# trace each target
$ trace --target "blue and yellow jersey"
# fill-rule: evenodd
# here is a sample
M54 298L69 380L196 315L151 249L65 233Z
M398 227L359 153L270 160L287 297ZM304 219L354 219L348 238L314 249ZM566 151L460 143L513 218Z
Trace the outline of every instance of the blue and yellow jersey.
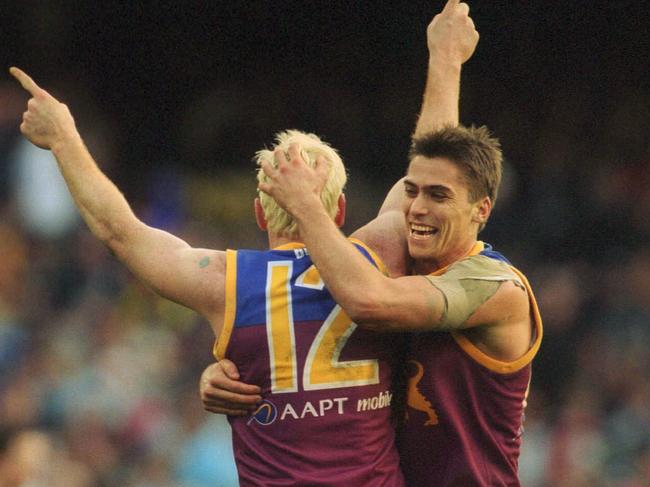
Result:
M226 305L224 326L214 348L215 357L231 359L238 367L242 381L261 386L264 401L251 417L231 418L234 449L241 485L285 485L289 482L298 485L403 485L390 418L391 388L390 379L391 337L359 329L333 300L303 244L289 244L269 251L227 251L226 276ZM358 250L382 272L384 267L377 256L359 241L353 241Z

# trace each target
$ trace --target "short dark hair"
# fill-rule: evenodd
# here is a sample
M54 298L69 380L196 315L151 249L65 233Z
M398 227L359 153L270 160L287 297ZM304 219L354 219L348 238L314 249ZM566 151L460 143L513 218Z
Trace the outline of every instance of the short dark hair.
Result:
M477 127L449 126L437 131L428 133L413 139L409 154L409 161L418 156L429 158L446 158L458 166L462 171L468 185L470 201L474 202L485 196L489 196L493 204L496 200L502 175L502 155L500 143L497 139L492 137L486 126Z

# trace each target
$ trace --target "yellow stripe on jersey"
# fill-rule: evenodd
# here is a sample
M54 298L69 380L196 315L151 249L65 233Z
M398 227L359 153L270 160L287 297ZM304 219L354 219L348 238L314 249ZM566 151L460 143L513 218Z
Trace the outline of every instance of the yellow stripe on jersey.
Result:
M280 251L287 250L293 250L302 248L306 248L304 243L296 242L290 242L277 246L270 250L274 250Z
M217 360L225 359L225 352L229 343L234 325L236 309L236 286L237 264L237 252L233 250L226 250L226 277L225 298L224 321L222 329L213 346L213 354Z
M360 246L367 251L370 256L379 269L384 275L388 275L387 269L385 265L378 255L363 242L355 238L348 238L349 241L356 244Z
M300 276L299 280L300 280L299 284L308 287L318 288L322 289L323 285L319 272L313 264Z
M337 304L323 324L311 345L305 364L303 380L303 386L305 390L314 390L375 384L379 382L379 368L378 361L374 359L366 360L340 361L340 355L348 340L357 326Z
M292 270L292 261L287 261L268 262L268 268L266 294L266 308L267 312L266 321L268 343L271 360L271 384L273 393L293 392L297 391L296 377L297 369L295 354L295 339L290 287L290 281Z

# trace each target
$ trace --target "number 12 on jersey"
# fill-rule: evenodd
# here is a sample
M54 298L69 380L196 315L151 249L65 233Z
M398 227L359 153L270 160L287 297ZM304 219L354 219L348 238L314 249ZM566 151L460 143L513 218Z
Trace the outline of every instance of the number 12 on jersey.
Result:
M339 361L340 355L349 338L357 326L337 304L325 320L311 343L305 362L303 371L302 384L304 390L315 390L375 384L379 382L379 365L376 359L348 361ZM291 282L293 267L293 261L276 261L268 263L266 289L266 325L270 362L272 393L298 392L298 367L297 363ZM298 277L296 286L309 288L317 292L318 286L297 284L305 280ZM314 270L312 265L304 274L308 273L313 281Z

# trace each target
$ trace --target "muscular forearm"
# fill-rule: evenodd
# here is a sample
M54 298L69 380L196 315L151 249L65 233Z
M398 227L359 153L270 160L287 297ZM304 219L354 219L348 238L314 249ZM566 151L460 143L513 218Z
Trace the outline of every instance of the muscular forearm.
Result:
M99 169L77 133L53 144L51 149L55 156L72 196L91 232L111 249L119 260L123 262L135 276L160 295L197 311L210 320L216 332L220 324L220 312L224 295L221 291L225 269L225 256L220 252L203 249L193 249L183 240L167 232L148 226L136 218L125 198L114 184Z
M137 220L127 202L119 190L99 169L84 144L79 134L75 132L63 136L52 147L52 152L56 158L62 174L66 182L70 192L83 218L94 235L112 248L123 243L126 229L132 227Z
M427 42L429 49L429 59L427 80L421 113L413 136L420 136L428 132L437 130L447 125L456 126L459 122L459 113L460 77L461 67L473 54L479 39L479 35L469 14L468 4L448 1L440 14L435 16L427 29Z
M461 62L454 62L446 60L442 57L431 54L429 62L427 80L420 114L415 128L414 137L420 136L428 132L435 131L447 126L456 126L459 122L459 106Z
M389 280L370 264L340 232L319 201L315 197L310 204L304 206L294 216L298 222L300 234L307 247L311 257L328 289L336 301L354 321L363 321L374 318L375 304L381 301L381 293L384 288L384 281Z
M78 132L68 107L41 88L24 72L17 68L11 68L11 73L32 96L27 105L20 128L25 137L38 147L52 151L77 207L93 234L110 247L119 259L141 280L155 289L159 294L198 311L208 318L214 324L219 321L223 298L219 288L222 283L225 270L225 253L203 249L193 249L183 240L168 233L148 226L137 219L120 191L100 170L86 148Z

